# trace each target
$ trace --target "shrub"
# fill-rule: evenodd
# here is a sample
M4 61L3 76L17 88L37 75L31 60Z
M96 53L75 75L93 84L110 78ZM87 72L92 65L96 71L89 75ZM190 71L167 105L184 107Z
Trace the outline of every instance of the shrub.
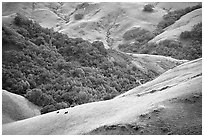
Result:
M41 109L41 114L44 114L49 112L56 111L57 110L54 105L48 105L44 107Z
M14 24L21 26L22 25L27 25L32 23L33 22L24 16L24 15L17 13L16 17L14 19Z
M150 32L147 30L140 28L135 28L127 31L123 34L123 38L126 40L130 40L135 39L141 41L143 41L147 39L151 39L152 38L151 34L152 36L151 32Z
M85 14L77 13L79 14L75 14L74 18L76 19L74 20L79 20L83 19L84 15Z
M114 94L106 94L103 98L103 100L108 100L112 99L116 96L118 95Z
M152 4L148 4L144 6L143 11L148 12L152 12L154 10L154 6Z
M186 39L191 38L191 33L189 31L185 31L181 33L180 36L181 39Z
M59 102L61 103L57 103L55 106L57 110L62 109L69 107L69 102L68 104L64 102Z

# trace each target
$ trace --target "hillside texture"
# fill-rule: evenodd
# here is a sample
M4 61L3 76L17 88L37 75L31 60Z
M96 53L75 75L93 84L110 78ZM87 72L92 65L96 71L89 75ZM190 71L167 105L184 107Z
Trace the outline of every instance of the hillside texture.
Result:
M67 35L55 32L51 29L43 28L40 25L20 14L16 14L11 24L3 24L2 33L2 38L3 44L2 49L2 77L3 89L26 97L30 101L35 104L42 107L41 113L45 113L64 108L90 102L110 99L133 88L153 79L169 69L170 69L185 62L187 60L177 60L166 57L152 56L146 55L146 57L141 55L137 57L112 49L105 49L104 44L100 41L89 42L80 38L69 38Z
M25 119L39 115L40 115L40 108L32 103L28 101L28 100L23 97L19 95L14 94L4 90L2 90L2 122L3 124L12 122Z
M91 103L86 104L70 108L59 110L59 114L57 111L28 119L3 125L3 134L201 134L202 132L202 89L202 71L201 66L202 60L199 59L194 61L188 62L166 72L154 80L131 90L111 100Z
M202 2L143 2L139 3L121 2L9 2L2 2L2 9L2 112L3 134L32 135L38 134L43 135L172 135L202 135Z

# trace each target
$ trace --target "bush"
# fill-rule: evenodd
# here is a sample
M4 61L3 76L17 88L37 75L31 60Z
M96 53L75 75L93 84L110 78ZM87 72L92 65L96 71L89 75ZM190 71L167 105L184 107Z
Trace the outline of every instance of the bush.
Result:
M152 39L154 37L152 33L147 30L140 28L135 28L127 31L123 34L123 38L126 40L130 40L134 39L138 41L143 42L143 41Z
M57 110L54 105L48 105L44 107L41 109L41 114L44 114L49 112L56 111Z
M148 4L144 6L143 11L148 12L152 12L154 10L154 6L152 4Z
M69 107L69 102L68 104L64 102L59 102L61 103L57 103L55 106L57 110L62 109Z
M180 36L181 39L186 39L191 38L191 33L189 31L185 31L181 33Z
M32 23L33 22L24 16L24 15L17 13L16 17L14 19L14 24L21 26L22 25L27 25Z
M79 20L83 19L84 15L85 14L83 14L77 13L79 14L75 14L74 18L76 19L74 20Z

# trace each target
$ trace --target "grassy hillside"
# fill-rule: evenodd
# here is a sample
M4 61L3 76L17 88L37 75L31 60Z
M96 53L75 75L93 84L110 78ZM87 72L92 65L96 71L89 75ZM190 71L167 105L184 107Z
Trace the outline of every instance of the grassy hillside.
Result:
M162 3L158 2L148 3L113 2L109 3L103 2L32 2L28 3L4 2L2 6L2 100L2 120L3 125L2 130L3 134L18 134L31 135L35 134L46 135L64 135L68 134L85 135L155 135L169 135L186 135L202 135L202 20L202 3Z
M176 67L164 73L154 80L133 89L111 100L89 103L70 108L64 109L28 119L3 125L3 134L18 134L31 135L38 134L42 135L44 134L48 135L50 134L54 135L67 134L95 134L100 135L104 134L113 135L119 135L124 134L128 135L132 134L139 135L155 134L166 135L183 135L187 134L198 135L202 134L202 59L196 59L198 60L191 61Z
M163 16L163 20L162 21L158 23L157 27L153 33L149 32L141 33L143 34L138 35L139 31L134 32L135 37L133 38L133 42L119 45L119 49L125 52L137 53L148 54L161 55L166 56L170 56L177 59L186 59L191 60L196 59L202 57L202 15L201 10L202 12L202 6L199 4L194 6L185 8L186 9L182 9L171 11L167 14ZM134 36L134 35L133 35L129 33L130 36Z
M4 90L2 90L2 122L3 124L12 122L25 119L39 115L40 115L40 108L32 103L28 101L28 100L23 97L19 95L14 94Z
M146 3L114 2L108 3L104 2L98 3L86 3L88 2L80 3L66 3L62 2L48 3L42 3L37 2L33 3L3 3L3 16L7 16L13 13L17 13L18 12L38 22L41 26L49 28L53 27L57 31L67 34L71 37L81 37L92 42L96 40L101 40L107 48L110 46L117 47L118 43L123 42L122 35L127 31L135 27L140 27L146 30L150 31L154 30L158 22L161 21L162 17L166 12L166 11L160 8L155 7L153 12L144 12L143 8ZM12 8L15 7L15 9Z

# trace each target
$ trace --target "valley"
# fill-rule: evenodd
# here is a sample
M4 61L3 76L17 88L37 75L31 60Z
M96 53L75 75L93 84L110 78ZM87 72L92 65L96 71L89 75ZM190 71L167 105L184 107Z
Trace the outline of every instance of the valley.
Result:
M89 135L202 135L202 3L195 2L102 2L2 2L2 135L9 135Z

